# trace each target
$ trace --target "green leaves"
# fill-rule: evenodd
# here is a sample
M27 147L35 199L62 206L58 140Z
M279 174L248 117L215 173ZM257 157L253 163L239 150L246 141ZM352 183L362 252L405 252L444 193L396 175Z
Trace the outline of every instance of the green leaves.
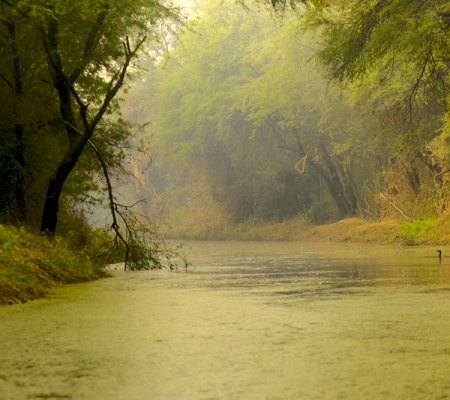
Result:
M330 87L322 69L314 61L316 42L313 36L304 33L295 14L286 15L282 27L269 12L258 10L247 14L240 8L221 8L211 3L206 13L195 23L195 30L184 32L163 72L151 75L157 91L152 103L156 109L155 133L160 149L181 165L191 164L203 169L210 183L215 199L223 204L238 219L254 216L266 218L279 218L307 210L318 196L322 196L315 173L309 166L301 176L297 174L294 167L299 159L309 154L309 160L315 160L320 142L324 144L337 162L347 163L350 157L357 158L367 133L359 129L358 118L336 87ZM370 179L367 175L361 174L360 180ZM317 218L333 214L334 210ZM308 185L306 191L301 185Z
M366 0L362 1L353 1L347 4L342 12L336 7L331 20L322 24L322 32L323 48L319 53L322 62L327 65L333 77L343 83L354 82L365 78L369 75L376 73L381 84L385 84L399 80L404 86L403 94L406 101L414 101L417 94L430 90L439 96L443 95L442 85L448 87L448 72L444 65L449 55L448 29L440 16L440 10L446 5L445 1L424 2L417 0L381 0L373 1Z

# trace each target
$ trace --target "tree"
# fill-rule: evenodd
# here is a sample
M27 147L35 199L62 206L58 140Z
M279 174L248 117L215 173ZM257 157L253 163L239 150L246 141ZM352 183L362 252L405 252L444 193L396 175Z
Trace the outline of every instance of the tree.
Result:
M69 3L57 1L14 1L2 0L3 7L7 9L10 14L19 15L35 28L29 32L39 32L42 41L40 47L46 61L48 73L47 78L53 86L53 94L59 109L60 131L64 131L68 141L68 145L63 156L58 162L49 182L42 216L41 231L54 234L57 223L58 207L62 190L69 175L77 163L87 144L101 125L105 125L105 117L111 118L111 112L118 112L116 96L123 85L127 73L148 35L154 40L157 36L156 23L163 19L176 17L172 10L157 1L120 1L112 3L86 0ZM13 90L15 94L12 113L17 114L16 110L20 95L20 68L14 68L15 83ZM13 35L14 31L10 26L8 33L11 45L11 52L14 66L19 63ZM15 124L16 139L21 137L20 124ZM21 159L16 157L21 165Z
M299 1L273 1L270 5L285 11L301 4L305 5L300 17L320 38L318 58L327 69L330 77L380 119L380 136L385 144L385 151L391 154L387 168L401 179L418 199L423 195L434 198L436 193L447 196L442 185L448 166L442 151L442 144L446 141L440 136L445 135L448 110L449 20L448 5L446 1L399 0L353 1L328 0L308 3Z
M73 12L72 6L65 10L61 10L50 16L45 23L43 37L45 51L47 56L50 75L59 98L60 110L70 145L63 159L50 179L42 218L41 231L53 233L56 227L59 198L63 185L108 109L112 105L119 90L122 86L128 69L137 52L145 40L143 29L147 28L158 19L167 17L171 14L168 9L158 3L141 2L141 4L124 2L114 6L103 4L96 7L93 19L90 15L85 22L89 28L79 40L80 46L78 55L72 58L71 66L63 66L63 57L59 46L61 35L60 30L68 27L63 23L67 16L66 12ZM132 48L128 35L120 44L120 39L127 32L136 33L132 31L137 29L136 42ZM121 44L123 49L122 61L117 61ZM147 19L138 18L137 12L142 13ZM74 103L76 105L79 117L74 113ZM89 109L91 100L94 104L94 110ZM83 86L83 79L88 80ZM90 88L91 94L85 90ZM90 7L95 4L85 4Z
M445 117L448 113L448 97L450 49L448 1L379 0L374 2L365 1L337 2L329 5L326 11L311 13L310 18L317 22L313 25L321 31L322 47L319 53L320 60L327 67L331 77L341 84L351 88L378 115L390 137L389 141L394 150L395 158L404 165L404 177L417 197L423 188L430 198L436 193L448 196L442 189L442 178L449 166L436 149L444 144L441 135L445 135ZM428 193L425 183L427 179L435 189ZM434 179L426 178L431 174Z
M29 131L29 127L38 125L39 118L31 110L29 93L42 94L41 88L38 82L34 61L39 64L39 54L27 38L37 33L29 21L19 13L14 12L12 5L0 2L0 52L1 56L0 71L0 92L3 99L0 110L0 129L1 133L0 144L0 157L2 189L0 195L0 219L20 223L25 220L27 211L26 202L26 164L25 145ZM29 78L30 74L33 78Z

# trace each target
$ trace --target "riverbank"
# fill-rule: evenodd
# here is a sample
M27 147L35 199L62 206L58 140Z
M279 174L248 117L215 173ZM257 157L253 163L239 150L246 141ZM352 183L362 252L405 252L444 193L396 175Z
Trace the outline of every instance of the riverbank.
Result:
M446 218L409 221L394 219L387 219L380 221L369 221L358 218L348 218L334 223L322 225L312 225L302 218L294 218L283 222L270 224L271 223L252 222L216 227L198 225L187 227L179 226L175 229L162 231L162 235L168 239L199 240L286 241L311 242L341 242L407 245L450 244L450 221ZM58 237L51 241L44 237L30 233L24 229L0 225L0 304L9 304L20 303L45 296L57 285L93 280L107 275L104 269L81 251L74 250L64 238Z
M193 226L178 226L169 230L165 230L161 233L165 238L172 239L195 240L249 240L321 242L342 242L407 245L446 244L450 243L450 223L447 218L434 218L409 221L393 218L376 221L370 221L359 218L349 218L333 223L321 225L314 225L300 217L277 223L265 223L250 221L244 223L221 226L215 226L198 224Z
M59 285L87 281L106 276L105 270L91 260L86 254L73 250L65 239L58 237L51 241L44 237L29 232L22 228L0 225L0 304L7 304L22 303L34 299L44 297L53 288Z

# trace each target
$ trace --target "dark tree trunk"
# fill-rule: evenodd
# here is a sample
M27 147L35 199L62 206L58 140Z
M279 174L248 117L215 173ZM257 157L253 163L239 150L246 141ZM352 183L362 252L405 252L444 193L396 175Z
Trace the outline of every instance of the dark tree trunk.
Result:
M51 235L55 233L57 224L57 220L59 207L59 202L62 186L61 178L52 177L49 182L48 188L45 201L41 223L41 231Z
M59 164L49 180L41 222L41 232L51 235L55 234L57 223L60 197L65 181L76 164L83 150L86 143L92 132L86 132L87 138L83 141L80 132L77 128L78 122L73 109L73 102L71 94L70 82L64 72L61 60L58 51L58 26L56 21L52 20L49 24L49 29L47 39L44 43L48 54L48 65L58 97L60 111L65 130L70 141L70 145L63 159Z
M49 180L47 192L44 205L43 213L41 221L41 232L51 235L55 234L57 223L60 197L64 183L75 165L80 155L77 156L73 146L71 146L63 161L59 165L54 173Z
M323 178L336 205L342 217L357 216L358 204L357 195L351 174L346 170L345 170L339 162L331 157L323 144L319 144L316 156L308 159L311 165L319 174Z
M14 22L10 21L6 23L8 31L12 57L13 79L11 86L13 93L12 107L14 128L14 144L12 147L11 155L14 165L11 165L11 176L9 181L14 187L10 189L12 198L9 212L12 221L16 223L25 221L26 215L26 202L25 198L26 194L25 174L24 137L24 128L21 122L20 105L22 100L23 92L22 74L20 57L17 43L16 26Z

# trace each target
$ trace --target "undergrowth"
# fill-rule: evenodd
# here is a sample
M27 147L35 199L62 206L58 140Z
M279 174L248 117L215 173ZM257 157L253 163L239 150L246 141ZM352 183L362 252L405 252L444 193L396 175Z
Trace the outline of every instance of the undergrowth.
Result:
M404 245L413 246L428 241L428 233L431 229L435 227L438 221L438 218L425 218L416 220L415 220L399 225L398 230L398 236L401 240Z
M50 240L45 237L31 233L25 229L11 226L0 225L0 304L19 303L41 297L48 293L50 289L60 284L88 281L105 275L104 271L99 264L94 263L85 252L73 249L66 238L58 237Z

